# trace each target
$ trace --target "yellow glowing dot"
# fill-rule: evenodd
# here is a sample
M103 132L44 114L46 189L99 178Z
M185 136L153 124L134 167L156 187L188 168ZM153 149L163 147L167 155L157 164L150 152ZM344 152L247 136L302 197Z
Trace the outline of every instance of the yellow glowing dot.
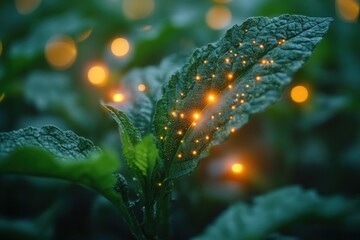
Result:
M240 95L244 97L245 95L245 93L240 93L242 94Z
M206 64L207 64L207 60L204 60L203 63Z
M205 137L206 140L209 140L210 138L207 134Z
M193 126L195 127L196 126L196 122L193 122L192 125Z
M241 105L242 104L245 102L242 98L240 101Z
M230 62L230 59L229 58L225 58L225 62L228 63Z
M233 116L230 116L230 120L234 119L233 118Z
M195 143L199 143L200 142L197 138L195 141Z
M193 155L197 155L197 151L195 150L193 150L192 153Z
M233 75L234 74L230 73L227 75L228 79L231 79L229 80L233 79Z
M283 44L284 43L287 41L284 39L281 40Z
M235 128L231 128L230 132L233 133L235 132Z
M162 185L162 183L159 182L158 185L160 188Z
M243 44L244 43L239 42L239 43L240 48Z
M215 78L216 75L214 74L212 74L212 78Z
M123 94L121 93L117 93L113 94L113 98L112 96L113 101L118 103L123 102L125 98Z
M274 64L274 61L272 60L270 60L270 64Z
M228 88L231 89L232 89L232 85L228 85Z
M92 84L100 86L104 85L108 79L108 75L109 75L107 67L103 65L95 65L89 69L88 72L87 77L88 75L88 79Z
M235 53L234 56L237 56L239 54Z
M235 110L236 108L236 106L234 105L230 107L232 108L230 109Z
M261 78L260 76L256 76L255 78L258 82L259 80L260 82Z
M168 127L166 126L164 126L164 130L168 130Z
M185 141L183 140L179 141L182 143Z
M216 126L216 130L219 130L221 128L217 127Z
M184 118L185 116L184 112L183 114L182 112L180 115L181 118Z
M160 140L163 140L165 138L162 136L160 136Z
M186 95L182 92L181 94L180 92L180 96L184 96Z
M303 86L299 85L294 87L293 87L291 91L291 97L293 101L297 103L301 103L305 102L308 98L309 93L308 92L307 88Z
M45 47L45 55L46 59L51 66L56 69L62 70L67 68L71 66L74 62L76 58L77 54L77 50L76 46L74 42L70 37L66 36L55 36L48 41Z
M111 44L111 51L114 55L118 57L122 57L129 53L130 47L130 45L127 39L123 38L117 38L113 40Z
M178 158L182 158L182 154L180 152L177 156Z
M264 47L263 43L262 45L261 43L259 46L260 49L263 49Z
M15 5L16 9L20 14L25 15L30 13L37 9L41 2L41 0L15 0Z
M245 29L246 34L248 31L248 29Z
M142 92L146 91L146 85L142 84L139 84L138 86L138 90Z
M245 64L246 64L246 60L243 60L242 63Z
M261 62L262 64L266 64L267 62L267 60L266 59L262 59Z
M243 170L243 165L239 163L236 163L232 165L231 169L233 173L238 174L242 172Z
M213 115L212 114L211 119L215 119L215 116Z
M176 117L176 112L174 111L170 114L174 117Z
M153 12L155 7L155 3L154 0L123 0L122 3L122 9L125 16L129 19L135 20L140 19L142 19L148 16Z
M182 130L178 130L177 134L180 135L184 134L183 133Z
M359 15L359 11L360 7L359 6L359 2L355 0L336 0L336 5L337 15L345 21L353 22L357 21Z
M219 112L218 115L222 115L222 112Z
M201 80L201 78L198 74L195 78L197 80Z
M256 43L255 39L254 41L253 39L252 44L255 45Z
M231 21L232 15L230 9L225 6L215 5L217 6L214 6L207 11L206 18L206 22L210 28L217 29L222 29L229 25L229 24Z
M211 94L209 94L208 97L208 101L211 103L215 102L216 98L215 95Z
M278 45L281 45L282 43L282 41L278 41Z
M248 88L251 86L248 84L246 84L245 87Z
M200 119L200 114L198 113L194 113L193 116L194 119L196 120Z

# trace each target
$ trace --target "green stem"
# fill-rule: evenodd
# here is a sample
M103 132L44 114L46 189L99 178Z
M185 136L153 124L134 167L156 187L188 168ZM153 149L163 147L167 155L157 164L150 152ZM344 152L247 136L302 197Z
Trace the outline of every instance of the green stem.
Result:
M116 205L117 209L119 210L133 235L138 239L141 240L146 240L146 238L135 216L131 210L130 208L126 208L125 206L121 205Z

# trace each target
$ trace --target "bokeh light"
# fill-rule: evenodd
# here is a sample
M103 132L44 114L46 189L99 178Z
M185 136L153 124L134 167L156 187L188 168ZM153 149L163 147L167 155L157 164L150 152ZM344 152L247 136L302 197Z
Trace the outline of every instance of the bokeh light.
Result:
M30 13L37 9L41 2L41 0L15 0L15 5L16 9L20 14L25 15Z
M124 94L120 93L121 92L117 92L113 94L112 98L113 102L119 103L124 101L125 97Z
M308 89L304 86L300 85L293 87L291 91L291 98L294 102L298 103L302 103L306 101L308 99L309 95Z
M87 74L89 82L93 84L93 85L102 86L107 82L109 76L109 72L108 68L104 65L100 64L98 64L93 66L88 70L88 74Z
M336 0L336 8L338 16L342 19L346 21L353 22L357 21L359 14L359 8L360 10L359 2L356 0Z
M46 59L51 66L56 69L62 70L67 68L71 66L74 62L76 58L77 54L77 50L76 46L74 42L70 37L66 36L57 36L52 38L48 41L48 42L45 47L45 55Z
M210 28L217 29L222 29L226 27L230 24L232 17L231 11L230 11L228 7L219 5L216 5L209 9L206 15L206 22Z
M142 92L146 91L146 87L147 88L145 84L140 84L138 85L138 89L141 93Z
M118 57L122 57L129 53L130 47L130 45L127 39L123 38L117 38L113 40L111 44L111 50L114 55Z
M142 19L148 16L154 11L155 5L154 0L123 0L122 5L122 9L124 14L128 19L135 20Z
M236 174L239 174L243 172L243 165L239 163L236 163L231 166L231 171Z

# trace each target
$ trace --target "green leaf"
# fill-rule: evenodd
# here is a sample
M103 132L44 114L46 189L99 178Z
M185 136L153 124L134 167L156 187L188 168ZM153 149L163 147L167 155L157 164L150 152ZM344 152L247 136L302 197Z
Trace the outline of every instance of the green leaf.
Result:
M153 136L152 135L148 135L139 143L135 146L135 155L134 164L137 166L144 176L151 176L153 171L155 167L158 156L158 150L154 142Z
M217 42L196 50L181 69L172 76L162 99L158 102L154 125L157 137L160 141L161 155L165 162L168 176L175 178L190 173L198 164L199 160L207 155L210 146L223 142L231 133L245 124L248 120L249 115L263 110L274 102L280 97L283 87L290 82L292 76L303 64L308 58L319 41L326 32L332 19L328 18L316 18L293 15L283 15L276 18L256 17L247 19L240 27L236 25L228 31L225 36ZM199 119L194 118L195 113L199 114Z
M47 126L40 128L29 127L20 130L7 133L0 133L0 173L8 173L23 174L63 179L82 184L102 194L116 206L123 203L119 196L113 189L117 179L112 174L119 169L119 163L113 154L106 152L101 152L99 148L93 145L90 141L76 135L72 132L68 131L64 131L52 126Z
M155 112L156 102L162 97L162 88L167 83L174 72L179 69L181 58L173 56L165 59L161 62L159 66L152 66L144 68L135 69L129 72L122 80L119 87L129 95L129 101L116 105L116 107L127 115L131 121L139 130L144 137L152 132L152 122ZM144 84L147 89L141 93L138 89L139 84Z
M269 234L289 224L293 224L300 221L304 222L307 218L312 219L327 220L331 219L342 218L351 213L358 206L358 202L349 200L339 197L331 197L327 198L321 197L314 191L305 191L298 187L290 187L272 192L256 198L252 206L241 203L232 206L222 213L213 224L208 227L204 234L193 239L200 240L212 239L247 240L265 239Z

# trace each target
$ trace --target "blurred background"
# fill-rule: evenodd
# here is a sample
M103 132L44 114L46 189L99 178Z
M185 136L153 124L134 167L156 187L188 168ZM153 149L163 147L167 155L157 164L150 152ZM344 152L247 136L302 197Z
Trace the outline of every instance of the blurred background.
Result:
M304 67L297 73L292 82L285 90L282 99L263 113L252 116L249 123L233 135L226 143L212 149L210 157L203 160L195 173L176 182L172 222L176 239L187 239L202 232L213 219L230 204L241 201L248 202L255 196L288 185L299 185L306 189L315 189L322 195L342 195L346 197L359 197L360 187L360 47L359 0L197 0L93 0L81 1L59 0L5 0L0 2L0 131L9 131L28 126L54 125L90 139L98 145L118 151L120 144L115 125L99 105L100 101L125 104L130 102L134 94L141 94L149 89L143 82L138 69L161 64L162 59L172 55L188 56L195 48L217 40L232 25L241 23L249 16L277 16L284 13L335 18L329 32ZM132 239L116 210L104 199L88 190L67 182L29 177L2 175L0 179L0 235L18 239ZM360 239L360 232L356 229L336 229L313 225L305 231L289 231L299 239ZM129 93L121 82L127 78L133 78L138 83L137 92Z

